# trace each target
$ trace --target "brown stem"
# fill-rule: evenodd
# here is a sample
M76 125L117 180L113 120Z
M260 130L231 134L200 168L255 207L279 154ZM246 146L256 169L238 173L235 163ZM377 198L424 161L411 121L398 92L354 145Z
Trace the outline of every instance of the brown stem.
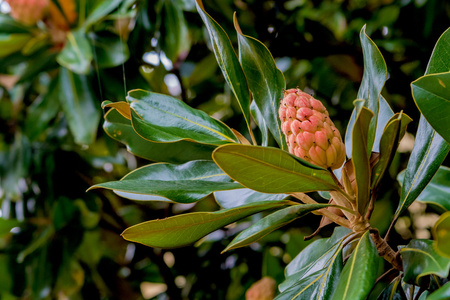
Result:
M317 211L317 212L327 217L334 222L338 224L347 228L351 228L350 222L346 219L335 214L326 209L321 209ZM305 194L303 193L291 193L292 196L300 200L304 203L309 204L318 204L317 202Z
M370 228L371 236L376 246L379 256L383 257L386 261L387 261L396 269L400 271L402 271L402 264L400 258L399 253L394 251L388 244L385 240L382 239L380 235L378 230L376 229Z

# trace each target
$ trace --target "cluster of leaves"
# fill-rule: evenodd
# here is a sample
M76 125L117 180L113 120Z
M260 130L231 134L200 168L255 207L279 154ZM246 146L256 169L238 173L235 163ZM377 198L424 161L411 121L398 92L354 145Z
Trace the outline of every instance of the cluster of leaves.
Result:
M404 297L407 292L412 297L424 296L437 289L429 298L448 292L448 284L440 288L449 274L450 260L445 238L449 233L447 213L437 223L435 244L430 240L412 240L396 254L389 256L388 245L368 223L376 200L381 179L390 166L399 143L411 119L402 112L395 114L381 93L388 75L384 57L362 27L360 37L364 58L364 74L345 139L348 158L339 184L332 172L310 164L287 153L277 114L281 93L285 86L284 76L276 66L271 54L261 42L242 33L235 14L234 23L238 37L239 51L237 56L228 36L218 23L207 14L201 1L197 0L197 9L209 33L210 42L220 68L241 109L252 145L242 134L199 110L169 96L142 90L133 90L128 93L127 102L105 102L103 106L111 108L106 115L104 128L109 135L125 144L131 152L150 160L165 162L147 165L128 174L121 180L96 185L92 188L106 188L127 199L146 201L167 201L175 203L194 203L213 193L222 210L214 212L197 212L142 223L129 228L121 234L127 240L158 248L174 248L191 244L217 229L260 212L272 211L235 237L225 250L246 246L310 212L321 214L341 225L330 238L317 241L299 253L286 268L286 279L280 286L279 299L347 299L363 299L369 296L377 278L384 269L382 256L394 266L397 276L379 297ZM449 151L447 128L437 118L442 110L448 110L448 74L450 57L446 51L450 40L448 29L439 39L429 62L426 74L412 84L412 93L419 108L423 107L415 145L403 178L399 206L393 217L392 225L400 215L423 191L439 168ZM339 206L319 203L303 193L328 190ZM355 216L342 219L325 209L331 205ZM251 124L251 118L257 124L261 139L258 146ZM437 177L433 184L447 184ZM272 140L280 148L268 147ZM449 170L442 167L440 171L445 173ZM396 263L400 255L401 265Z

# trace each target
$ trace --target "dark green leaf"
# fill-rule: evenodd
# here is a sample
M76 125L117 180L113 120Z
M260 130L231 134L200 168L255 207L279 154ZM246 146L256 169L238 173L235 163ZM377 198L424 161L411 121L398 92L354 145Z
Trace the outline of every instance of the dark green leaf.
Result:
M22 49L22 48L28 41L31 37L31 35L30 34L22 33L18 33L8 34L0 33L0 58L7 56Z
M372 182L371 186L373 190L377 186L381 179L391 163L397 149L399 142L402 138L406 131L406 126L413 120L408 116L402 113L397 113L390 119L385 128L382 136L380 142L380 154L378 163L374 167L372 171Z
M101 68L109 68L117 66L123 63L128 60L129 56L129 52L128 45L124 41L120 40L118 36L106 37L101 36L97 36L91 39L94 49L95 63Z
M401 280L401 278L397 278L387 287L386 287L378 297L377 300L405 300L407 299L402 287Z
M164 1L164 36L162 48L167 57L175 63L179 57L186 57L188 52L190 48L190 38L187 24L183 14L183 11L181 6L177 4L172 0Z
M407 166L403 183L399 205L395 215L397 217L417 198L435 174L450 150L450 146L431 126L421 114L414 147ZM430 74L446 72L450 69L450 53L448 50L450 46L450 29L447 29L441 36L436 44L432 54L425 75Z
M363 50L364 60L364 72L362 81L358 92L357 99L365 99L364 106L370 109L374 113L374 117L370 122L370 124L367 139L367 149L370 151L373 147L376 135L377 124L379 112L379 102L382 90L388 75L386 64L384 59L379 49L366 33L366 25L361 30L360 35L361 45ZM353 128L356 117L358 111L353 113L347 128L345 143L353 142L351 136L353 132Z
M67 34L67 41L63 49L57 57L58 63L73 72L80 74L89 74L91 62L93 58L92 48L84 32L80 30L76 31L72 31Z
M11 16L7 14L1 13L0 16L0 26L2 33L30 33L31 29L32 28L25 25L14 20Z
M203 4L201 0L196 0L197 10L201 17L209 33L211 43L218 63L226 80L237 100L242 111L248 128L251 134L250 121L250 101L251 99L246 77L228 36L221 26L205 11Z
M94 140L96 133L100 118L100 103L98 103L92 90L89 79L85 76L73 73L65 68L60 68L58 89L59 93L59 100L68 121L68 124L75 139L75 142L81 145L90 145Z
M450 170L448 167L440 166L438 170L434 176L429 183L422 192L417 198L418 202L419 201L436 205L442 209L450 212L450 189L448 185L450 181ZM398 175L397 179L401 185L404 179L405 171L400 172Z
M9 233L12 228L16 227L21 225L21 222L15 219L8 219L0 218L0 238Z
M132 109L132 122L134 130L141 136L147 140L161 142L172 142L186 140L207 144L212 144L217 145L235 141L234 135L230 128L221 122L209 116L202 111L194 109L177 99L164 95L142 90L133 90L128 93L127 99Z
M25 131L27 132L27 136L32 140L36 139L37 137L47 129L49 122L55 117L58 112L60 108L59 103L59 91L57 87L58 80L54 79L50 84L47 93L43 95L40 99L36 99L27 109L27 117L25 120Z
M420 240L411 240L408 245L401 249L400 252L402 259L404 274L404 281L413 284L418 284L421 277L432 274L445 278L449 275L450 265L450 258L443 257L436 253L433 248L431 240Z
M352 137L352 162L355 173L356 183L357 187L356 191L358 212L362 215L364 215L370 200L370 185L371 181L370 176L370 169L369 156L371 151L367 147L367 141L370 124L373 114L370 110L363 106L357 115L355 124L353 128Z
M233 249L246 246L260 239L271 232L280 228L299 218L300 218L312 211L324 208L330 206L329 204L305 204L301 205L297 205L279 210L263 218L236 236L230 243L223 252Z
M286 194L269 194L257 192L250 189L245 188L243 189L224 191L219 191L214 193L215 198L217 202L221 207L226 209L244 205L256 202L275 200L282 200L290 196Z
M137 156L153 161L173 163L182 163L193 160L204 159L211 159L211 154L215 147L210 145L194 143L195 142L182 141L170 143L156 143L144 139L135 132L131 124L131 121L122 116L116 109L111 109L106 113L103 127L106 133L112 138L126 145L127 146L127 150Z
M442 214L438 220L433 228L433 235L435 239L434 245L434 249L435 249L437 253L445 257L450 258L450 212L445 212L447 213Z
M334 231L333 235L329 238L320 239L315 241L309 245L298 254L288 265L285 270L286 276L292 275L302 270L312 270L314 272L322 268L324 265L322 267L316 268L316 261L327 261L331 252L334 253L331 249L333 249L342 239L346 235L352 231L344 227L337 227Z
M369 231L366 231L360 240L349 259L346 263L340 277L332 299L340 300L345 299L366 299L372 288L378 275L378 268L381 257L379 257L376 247L370 237Z
M328 171L291 156L290 154L282 150L275 148L233 144L219 147L213 153L213 158L219 167L232 178L247 187L260 192L267 193L282 193L307 192L321 190L338 190L339 188L336 184Z
M386 100L381 94L380 96L379 107L379 111L377 123L376 133L374 143L372 150L374 152L380 152L380 143L384 129L388 123L394 115L394 113L388 102Z
M185 214L168 218L161 220L154 220L135 225L125 230L122 234L123 238L129 241L136 242L152 247L163 248L173 248L185 246L193 243L210 233L227 225L254 214L260 212L271 209L282 207L290 204L290 201L270 201L272 202L255 203L231 209L223 210L215 212L201 212Z
M190 203L195 202L207 196L211 193L217 190L225 190L238 188L242 188L241 184L231 183L231 179L211 161L192 161L181 165L159 163L145 166L131 172L121 179L121 181L109 182L93 186L93 188L105 188L112 189L121 196L134 200L141 200L145 201L150 200L165 201L170 200L181 203Z
M450 123L450 72L442 73L426 75L411 83L412 92L414 100L419 109L422 114L433 128L435 130L450 144L450 126L447 125Z
M281 128L281 122L278 116L278 110L283 93L286 85L283 73L278 69L270 52L264 44L257 40L249 36L244 35L240 29L235 13L234 19L235 28L238 34L239 48L239 58L246 76L248 80L248 84L256 104L264 118L265 122L281 149L287 150L287 146Z

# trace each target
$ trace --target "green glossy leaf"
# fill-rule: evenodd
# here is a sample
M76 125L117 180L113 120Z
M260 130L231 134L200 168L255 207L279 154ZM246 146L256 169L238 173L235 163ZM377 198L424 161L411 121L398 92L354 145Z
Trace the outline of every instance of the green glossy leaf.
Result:
M383 132L380 142L380 154L378 163L374 167L372 171L372 181L371 188L374 189L379 183L385 172L388 168L395 154L400 141L406 132L406 126L413 120L405 114L401 113L397 113L390 119Z
M267 201L276 200L282 200L290 196L286 194L270 194L262 193L249 189L245 188L243 189L224 191L218 191L214 193L215 198L217 202L221 207L226 209L244 205L249 204L255 202Z
M450 211L450 188L448 183L450 182L450 169L444 166L440 166L438 170L434 176L429 183L417 198L418 201L435 205L439 207L443 210ZM404 179L405 170L399 173L397 179L401 185Z
M429 300L439 300L450 299L450 282L447 282L446 284L441 287L437 290L430 294L426 299Z
M255 101L253 101L250 106L251 114L255 122L259 128L261 133L261 146L268 146L269 136L269 130L268 128L265 120Z
M300 252L287 266L285 270L286 276L290 276L302 270L309 270L313 272L321 269L324 265L317 265L317 261L321 261L323 262L328 260L330 254L334 253L332 249L341 241L344 236L351 232L350 230L344 227L336 227L331 237L327 238L320 239L313 242Z
M154 220L135 225L125 230L122 234L123 238L132 242L137 242L151 247L164 248L173 248L185 246L193 243L210 233L227 225L254 214L260 212L289 205L291 201L270 201L272 202L256 203L231 209L223 210L215 212L199 212L186 214L175 216L160 220Z
M48 125L52 119L56 116L60 108L59 101L59 91L57 87L58 81L59 80L55 79L50 83L47 93L40 98L36 99L27 109L27 116L25 120L25 131L30 140L34 140L42 133L47 129Z
M163 13L164 15L163 42L162 46L163 50L167 57L175 63L179 57L185 58L190 48L190 44L191 44L189 35L188 26L184 17L182 7L176 3L172 0L164 1L164 9Z
M213 158L219 167L232 178L247 187L260 192L267 193L282 193L307 192L321 190L335 190L339 189L328 171L299 159L282 150L275 148L244 145L231 144L219 147L213 153Z
M401 193L399 205L395 215L396 218L418 197L437 171L450 150L450 146L431 126L421 114L414 147L409 160L406 170ZM436 44L432 54L425 75L430 74L446 72L450 69L450 53L448 50L450 46L450 29L447 29L441 36Z
M85 33L80 30L76 31L72 31L67 34L67 41L63 49L57 57L57 62L62 66L76 73L81 74L88 74L90 70L91 62L93 58L93 54L91 46L87 38Z
M323 300L330 299L334 291L343 268L342 253L342 247L338 247L336 251L334 251L333 255L329 260L326 267L313 273L309 274L306 276L304 275L297 279L295 283L285 290L275 298L279 300L286 299L314 299Z
M450 258L443 257L436 253L432 246L433 242L430 240L411 240L408 245L401 249L400 252L402 259L404 274L404 281L413 284L418 284L421 277L433 274L445 278L449 275L450 265Z
M30 33L30 32L32 28L25 25L15 20L8 14L6 14L2 13L1 15L0 13L0 26L2 33Z
M360 38L364 59L364 72L360 87L358 92L357 99L365 99L364 106L371 110L374 114L374 118L371 120L367 138L367 149L371 150L373 147L376 135L377 124L379 112L381 92L383 88L388 75L386 63L379 49L366 33L366 26L364 25L360 33ZM353 142L351 136L353 132L353 128L358 110L353 112L347 128L345 143L347 144ZM350 154L348 150L346 154Z
M397 278L387 287L386 287L378 297L377 300L407 300L406 296L403 290L401 283L401 278Z
M8 34L0 33L0 58L7 56L22 49L22 48L28 41L32 36L30 34L22 33L18 33Z
M193 161L180 165L161 163L151 164L132 171L119 181L109 182L96 185L91 188L106 188L114 190L120 196L134 200L149 201L165 201L170 200L181 203L192 203L202 199L217 190L225 190L229 189L242 188L241 184L232 183L230 178L211 161Z
M367 139L370 128L370 124L373 114L370 110L363 106L357 116L355 124L353 128L352 137L352 143L353 147L352 154L352 162L355 173L357 190L356 188L357 207L358 211L361 215L364 215L370 200L370 186L371 180L369 156L371 151L367 147Z
M184 140L194 141L200 143L217 145L236 141L232 131L223 123L209 116L202 111L194 109L177 99L164 95L142 90L133 90L128 92L127 100L132 108L132 122L134 130L141 136L147 140L159 142L172 142Z
M228 36L221 26L205 11L203 4L201 0L196 0L196 4L197 10L201 17L208 31L213 50L220 68L227 82L236 98L241 109L250 133L251 133L250 120L250 93L245 75L234 49Z
M450 144L450 126L447 125L450 123L450 72L444 72L446 73L441 73L426 75L411 83L412 92L414 100L419 109L422 114L433 128L435 130Z
M302 217L312 211L331 206L328 204L305 204L301 205L297 205L282 209L279 210L263 218L237 235L227 246L223 252L233 249L246 246L260 239L266 235L292 222L297 219Z
M280 100L283 96L283 91L286 86L284 75L277 67L271 53L265 45L256 39L243 34L240 28L235 13L234 18L235 28L238 34L239 50L239 58L248 81L249 88L253 95L254 101L262 114L270 131L277 142L281 149L288 150L284 136L281 130L281 122L278 116L278 109L280 104Z
M372 288L378 275L379 263L382 258L378 256L377 250L373 242L370 237L369 231L366 231L362 237L345 265L340 277L335 291L332 298L337 300L346 299L366 299Z
M450 210L442 215L440 217L433 228L433 235L435 239L434 248L438 254L445 257L450 258Z
M91 26L93 25L99 21L110 13L120 5L123 1L121 0L102 0L90 13L82 25L82 28L85 32Z
M98 103L91 86L88 77L73 73L65 68L60 68L58 90L60 103L67 119L69 127L74 137L76 143L83 145L89 145L94 141L100 119L99 103Z
M135 155L152 161L174 163L182 163L193 160L206 159L211 159L211 155L215 147L210 145L194 143L195 142L182 141L170 143L156 143L144 139L135 132L131 124L131 121L122 116L116 109L111 109L106 113L103 128L110 137L126 145L128 151Z
M101 68L109 68L113 67L118 66L127 61L129 57L129 52L128 45L117 36L96 36L91 38L91 41L94 48L95 63Z

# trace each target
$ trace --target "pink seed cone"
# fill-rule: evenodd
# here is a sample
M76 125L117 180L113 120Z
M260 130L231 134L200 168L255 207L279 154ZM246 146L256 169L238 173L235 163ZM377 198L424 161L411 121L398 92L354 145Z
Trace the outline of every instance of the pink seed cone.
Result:
M345 147L342 141L341 135L332 122L326 109L322 103L308 94L303 92L299 89L288 89L284 94L279 110L279 115L282 125L282 130L285 135L289 148L289 152L309 162L324 168L337 169L345 162Z

